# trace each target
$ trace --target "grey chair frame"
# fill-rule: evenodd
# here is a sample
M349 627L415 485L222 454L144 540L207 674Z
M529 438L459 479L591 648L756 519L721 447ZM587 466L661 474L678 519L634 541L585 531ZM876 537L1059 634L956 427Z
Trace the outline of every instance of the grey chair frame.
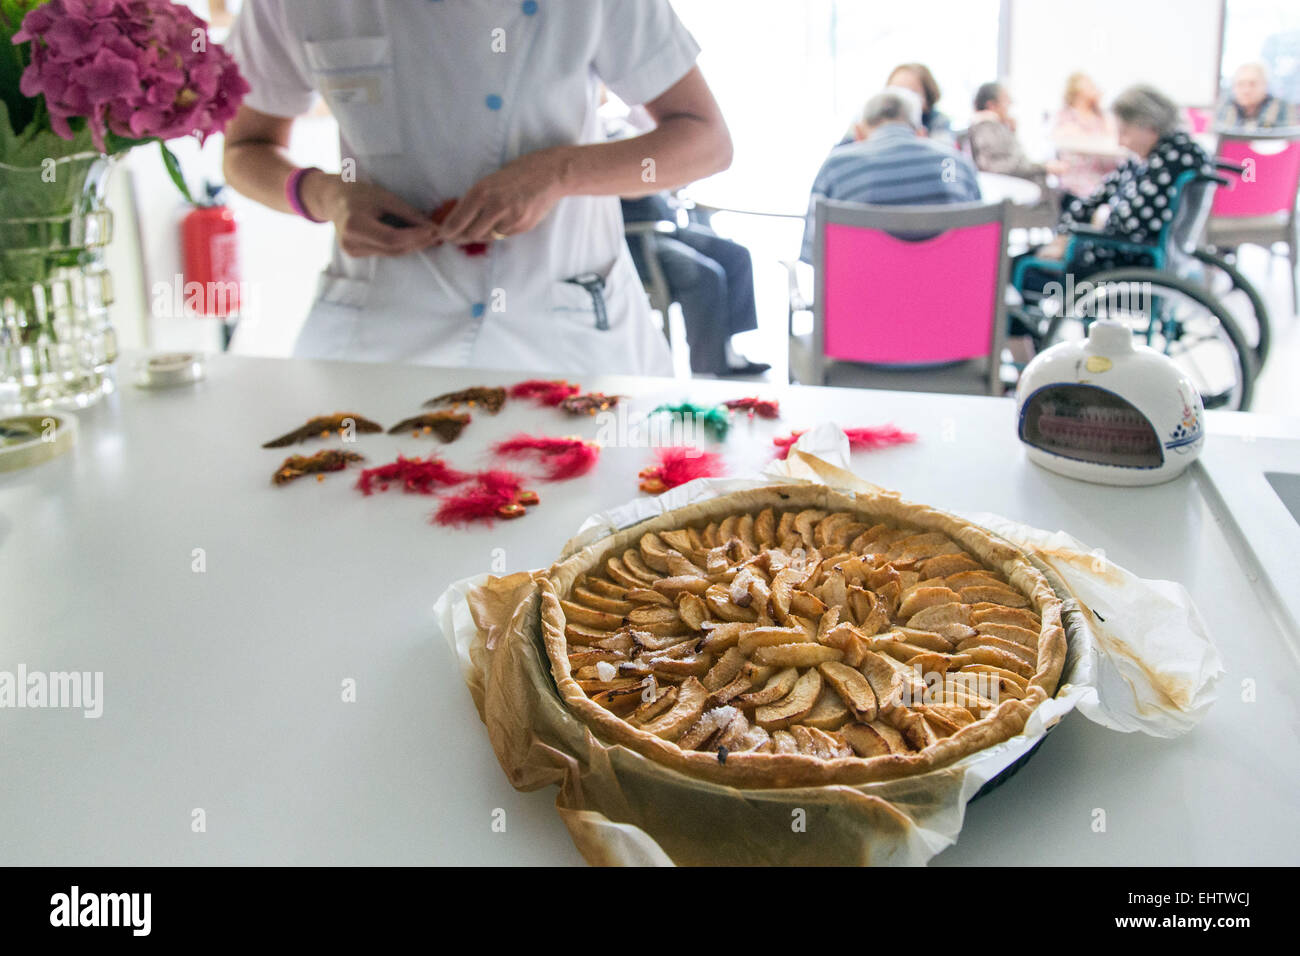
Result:
M830 361L825 357L825 233L830 224L884 231L899 237L925 237L960 228L996 223L1000 224L1002 237L997 275L992 292L994 297L992 329L988 355L988 395L999 395L1002 390L1000 371L1001 355L1007 323L1005 293L1009 280L1010 262L1007 250L1007 240L1013 205L1008 199L996 204L980 203L913 206L882 206L834 201L819 197L814 208L814 254L815 290L812 308L814 319L811 364L815 381L810 384L824 385ZM880 366L892 372L900 371L898 366Z
M669 310L673 301L670 288L655 243L655 237L659 235L671 235L678 228L676 223L665 221L642 221L623 224L627 242L639 242L649 276L644 285L652 309L661 312L664 335L671 348L672 340Z
M1271 252L1273 245L1280 242L1285 244L1290 272L1293 311L1300 312L1300 288L1297 284L1297 270L1300 266L1300 251L1297 247L1297 225L1300 194L1298 190L1285 221L1268 221L1257 218L1217 219L1211 216L1205 228L1206 241L1218 248L1232 248L1244 244L1258 245ZM1300 141L1300 127L1286 127L1251 132L1217 129L1218 137L1215 154L1220 155L1222 144L1227 141L1239 141L1250 142L1264 140L1293 142Z

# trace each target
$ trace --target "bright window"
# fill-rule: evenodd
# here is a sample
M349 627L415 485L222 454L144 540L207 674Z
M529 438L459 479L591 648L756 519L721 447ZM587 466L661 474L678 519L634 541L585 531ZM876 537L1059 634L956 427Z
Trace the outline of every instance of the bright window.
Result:
M920 0L900 5L847 0L674 0L674 8L703 48L699 63L722 108L735 142L735 164L726 177L735 184L736 195L781 194L781 205L803 209L814 174L830 148L843 136L865 100L883 87L890 71L899 63L915 61L928 65L943 91L939 106L959 127L964 126L978 84L997 78L999 0Z
M1300 102L1300 5L1291 0L1227 0L1223 46L1221 85L1226 90L1236 69L1243 63L1261 61L1270 69L1272 93L1292 103Z

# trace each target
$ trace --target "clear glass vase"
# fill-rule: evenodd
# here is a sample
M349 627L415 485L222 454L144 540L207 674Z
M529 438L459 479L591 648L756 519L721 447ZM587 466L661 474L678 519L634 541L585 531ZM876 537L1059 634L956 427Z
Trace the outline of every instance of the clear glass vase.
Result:
M41 166L19 167L0 163L0 411L27 412L48 408L82 408L94 403L114 388L110 370L117 354L116 338L107 313L113 297L111 277L104 264L104 249L112 235L112 215L103 202L112 159L91 152L46 160Z

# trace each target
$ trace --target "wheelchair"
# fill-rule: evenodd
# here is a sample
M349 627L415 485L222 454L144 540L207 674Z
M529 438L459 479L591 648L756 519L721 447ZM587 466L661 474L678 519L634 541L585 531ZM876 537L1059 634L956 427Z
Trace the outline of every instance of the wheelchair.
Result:
M1171 215L1155 241L1146 245L1119 239L1088 226L1072 227L1063 260L1048 260L1025 255L1016 262L1011 281L1022 302L1007 309L1014 328L1029 336L1036 352L1064 340L1085 338L1092 322L1104 317L1128 324L1139 341L1168 355L1199 389L1207 408L1248 410L1256 377L1270 346L1270 321L1261 295L1236 267L1214 249L1200 246L1216 186L1231 186L1224 177L1201 171L1186 171L1176 179ZM1033 270L1049 279L1041 288L1026 287ZM1108 266L1103 261L1119 255L1133 264ZM1218 161L1218 170L1242 173L1242 168ZM1246 311L1253 341L1241 330Z

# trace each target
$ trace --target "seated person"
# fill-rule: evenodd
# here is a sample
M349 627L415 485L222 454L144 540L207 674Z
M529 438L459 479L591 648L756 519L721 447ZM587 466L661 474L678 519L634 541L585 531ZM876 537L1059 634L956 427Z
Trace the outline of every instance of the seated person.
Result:
M978 202L981 198L976 171L967 156L923 136L921 98L906 88L888 88L867 101L860 120L854 127L855 142L832 149L814 181L800 259L811 263L814 249L814 211L817 198L881 205L921 205Z
M979 170L1032 180L1044 185L1047 173L1059 174L1069 167L1058 159L1042 163L1032 162L1025 153L1016 135L1015 122L1010 112L1012 100L1006 87L996 81L980 85L973 103L975 112L972 116L968 133L972 155Z
M1101 91L1086 73L1076 72L1067 79L1063 107L1054 120L1051 137L1060 159L1068 167L1059 174L1061 188L1073 196L1090 196L1106 176L1115 169L1119 161L1117 135L1113 118L1101 107Z
M954 146L956 141L949 118L935 107L941 96L940 88L932 73L923 63L905 63L896 67L887 79L886 86L907 88L922 98L921 126L926 136L944 145Z
M693 222L669 232L657 232L650 237L672 301L681 305L686 330L691 370L694 374L735 375L756 375L770 370L770 364L753 362L734 350L731 336L758 328L751 256L745 247L716 235L706 224ZM678 216L666 192L621 200L624 223L657 222L677 223ZM633 107L624 117L611 110L601 117L607 139L623 139L653 129L654 121L642 107ZM651 274L641 237L629 237L629 250L642 283L649 283ZM602 111L608 106L607 90L601 88Z
M751 254L744 246L721 237L703 224L691 223L672 232L654 234L651 238L673 301L681 306L685 323L692 373L724 376L760 374L769 370L770 364L750 361L733 349L731 336L758 328ZM622 201L624 222L677 222L677 216L664 193ZM650 274L640 238L629 239L629 248L642 281L647 282Z
M1300 126L1300 117L1295 106L1269 94L1269 79L1266 67L1259 63L1248 63L1239 67L1233 77L1230 94L1221 105L1216 116L1216 124L1222 129L1245 132L1283 127Z
M1060 227L1062 234L1049 245L1025 254L1037 259L1062 260L1068 241L1068 230L1074 225L1098 226L1105 236L1138 244L1152 244L1166 224L1172 221L1179 175L1187 171L1214 172L1213 160L1179 127L1180 111L1174 102L1150 86L1139 85L1122 92L1111 108L1117 120L1119 144L1135 154L1106 177L1091 197L1070 199L1063 205ZM1124 266L1151 266L1150 254L1138 250L1124 251L1088 243L1084 237L1074 266L1083 274ZM1059 274L1031 267L1021 283L1027 291L1040 291L1046 282L1059 280Z

